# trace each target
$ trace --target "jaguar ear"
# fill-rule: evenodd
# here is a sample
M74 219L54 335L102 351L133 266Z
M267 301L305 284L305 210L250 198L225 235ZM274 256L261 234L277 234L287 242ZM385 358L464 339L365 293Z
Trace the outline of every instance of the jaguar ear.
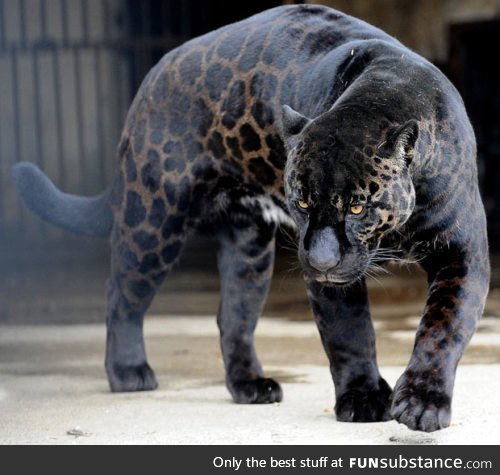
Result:
M296 144L294 139L312 120L304 116L287 105L282 106L281 114L278 121L278 126L281 131L283 140L289 150Z
M393 154L394 154L408 165L411 163L414 157L414 152L415 146L419 133L418 122L412 119L391 131L387 139L386 143L391 149Z

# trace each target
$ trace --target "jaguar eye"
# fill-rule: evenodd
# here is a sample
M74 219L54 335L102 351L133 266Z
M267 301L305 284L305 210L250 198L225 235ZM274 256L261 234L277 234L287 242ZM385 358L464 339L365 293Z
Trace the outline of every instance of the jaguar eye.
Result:
M298 200L297 203L298 207L304 210L307 210L309 208L309 204L307 202L300 200Z
M350 206L350 213L354 215L358 215L362 214L365 209L364 205L360 204L355 204Z

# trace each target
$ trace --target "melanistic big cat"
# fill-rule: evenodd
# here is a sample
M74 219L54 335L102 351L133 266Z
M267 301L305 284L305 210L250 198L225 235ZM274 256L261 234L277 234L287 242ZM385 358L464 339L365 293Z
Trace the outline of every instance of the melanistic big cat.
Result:
M180 256L191 230L210 230L220 242L221 300L218 319L228 389L237 403L271 403L283 399L279 383L265 377L255 351L253 333L268 291L273 267L276 227L282 222L297 229L299 251L312 308L331 367L335 387L337 419L344 421L379 421L393 418L413 429L432 431L449 425L456 367L483 311L490 278L485 218L477 183L475 138L459 93L438 69L385 33L361 21L320 5L281 6L197 38L166 54L145 79L129 111L118 152L117 173L108 191L93 199L62 194L34 165L16 165L13 176L28 207L45 219L70 231L87 235L111 234L112 260L108 286L106 367L112 392L156 389L155 375L147 362L142 333L144 315L160 284ZM409 365L392 391L380 374L376 363L375 336L368 306L365 275L382 261L405 254L417 255L429 278L428 297Z

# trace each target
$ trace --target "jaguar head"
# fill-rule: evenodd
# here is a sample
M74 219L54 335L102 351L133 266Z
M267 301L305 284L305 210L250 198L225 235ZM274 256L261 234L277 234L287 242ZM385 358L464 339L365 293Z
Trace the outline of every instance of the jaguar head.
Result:
M418 124L413 119L403 124L391 124L387 119L369 115L364 109L352 107L330 111L312 120L284 105L280 126L288 157L285 169L285 195L289 211L298 228L299 236L299 258L307 278L332 285L347 285L362 278L373 263L383 237L401 227L410 217L415 205L415 190L411 179L410 168L415 152L415 144L418 137Z

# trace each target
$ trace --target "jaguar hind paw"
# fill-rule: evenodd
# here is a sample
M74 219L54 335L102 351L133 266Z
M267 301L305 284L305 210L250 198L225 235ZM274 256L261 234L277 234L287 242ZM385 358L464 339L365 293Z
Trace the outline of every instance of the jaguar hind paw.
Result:
M230 385L230 391L233 397L234 402L241 404L263 404L281 402L283 397L281 386L274 379L261 377L254 380L244 381L239 381Z
M148 363L138 364L140 365L129 366L114 364L111 369L108 369L108 377L110 388L112 392L123 392L148 391L156 389L158 386L155 375Z

